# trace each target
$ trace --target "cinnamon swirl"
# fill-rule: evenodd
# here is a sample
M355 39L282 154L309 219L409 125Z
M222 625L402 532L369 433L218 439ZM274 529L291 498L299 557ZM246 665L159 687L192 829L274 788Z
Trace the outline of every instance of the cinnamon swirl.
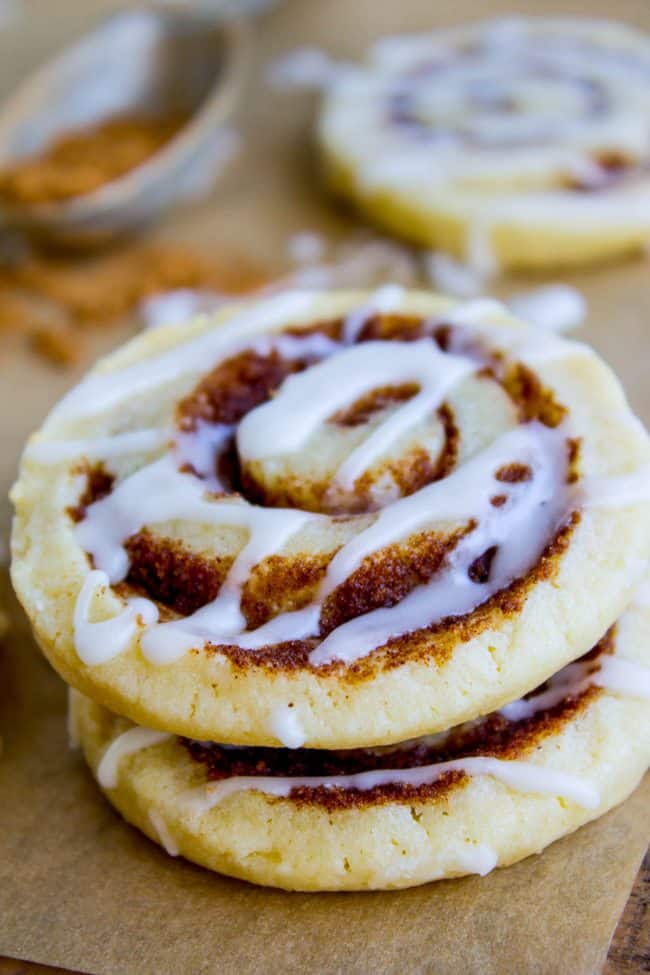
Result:
M645 570L650 530L649 442L611 373L588 347L528 329L491 300L461 304L387 285L374 293L285 293L140 336L105 360L57 405L24 453L14 498L13 581L45 654L70 685L138 724L199 740L248 745L345 749L385 744L450 728L522 696L593 646L624 609Z

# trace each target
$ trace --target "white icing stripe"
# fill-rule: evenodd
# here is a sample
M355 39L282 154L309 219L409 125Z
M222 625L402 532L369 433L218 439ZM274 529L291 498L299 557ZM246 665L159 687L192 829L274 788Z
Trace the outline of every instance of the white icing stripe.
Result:
M158 620L158 610L151 601L141 598L129 599L123 609L116 616L97 622L90 622L89 618L92 601L98 592L107 590L109 586L108 576L102 571L92 570L86 577L76 601L73 622L74 643L77 654L84 663L91 666L104 663L123 652L135 637L140 625L145 626L153 624Z
M351 344L356 342L364 327L368 321L373 315L381 313L386 314L397 310L402 301L404 294L404 288L396 284L387 284L377 289L363 306L350 312L343 321L342 339L345 344Z
M168 443L172 437L172 430L144 429L121 434L85 440L39 441L30 444L25 451L25 458L43 464L54 464L82 457L95 460L112 458L132 454L138 454L158 448Z
M280 548L286 539L308 522L323 517L293 509L266 509L253 506L234 497L223 499L207 499L204 483L189 473L179 472L171 455L165 455L119 483L111 494L88 507L86 518L76 526L77 539L84 550L93 556L95 565L106 572L112 583L123 580L128 572L128 558L124 549L124 542L144 527L178 519L218 526L239 526L250 530L251 538L231 569L223 588L228 589L257 561Z
M540 693L524 699L523 698L505 705L500 709L500 713L509 720L518 721L528 718L540 712L554 707L570 696L578 696L594 684L596 675L589 673L589 663L575 663L564 668L550 680L548 689Z
M544 691L525 699L521 699L507 704L500 709L500 713L509 720L520 721L557 705L569 697L577 697L593 686L600 687L612 693L639 699L650 699L650 668L616 655L601 653L595 661L576 662L564 668L550 679L548 688Z
M476 217L470 221L467 236L465 257L468 265L472 269L486 281L495 276L498 270L498 258L492 243L493 228L490 223L486 214L480 217Z
M642 609L650 609L650 579L646 579L643 583L641 583L637 589L634 600L634 605L639 607Z
M476 269L441 252L431 252L423 256L423 261L425 272L433 285L437 290L444 294L460 298L470 298L476 296L482 291L485 284L484 275Z
M272 713L269 729L274 736L287 748L292 749L300 748L304 744L306 737L294 707L285 706L277 709Z
M172 737L171 734L137 726L131 728L113 740L104 753L97 769L96 776L99 785L105 789L114 789L117 785L118 779L119 765L123 758L149 747L162 742Z
M299 451L319 425L345 406L374 389L411 382L419 384L420 391L382 423L343 463L336 475L335 482L345 489L351 489L358 477L366 470L404 434L441 404L445 396L460 379L476 369L476 365L471 360L443 353L428 338L413 343L391 342L368 342L352 347L304 372L288 378L274 398L246 415L239 426L237 440L240 457L247 461Z
M272 297L256 306L245 309L228 320L223 326L203 334L191 341L177 345L153 358L148 358L111 373L94 373L90 375L62 399L50 415L58 418L96 415L127 399L152 390L187 373L204 372L213 364L250 347L256 337L285 326L294 318L306 313L313 304L314 296L306 292L289 292Z
M582 324L587 314L587 307L583 295L576 289L566 285L556 284L513 295L507 303L512 312L523 320L547 331L560 333L574 329Z
M278 797L288 797L293 790L301 787L330 789L337 788L366 791L382 785L401 784L415 787L432 784L447 772L463 772L470 776L491 776L511 789L524 793L561 797L588 809L597 809L600 803L599 793L595 786L577 776L549 769L526 762L502 760L491 757L476 756L407 769L381 769L350 775L314 777L291 777L241 776L233 777L195 789L185 800L188 809L200 816L232 795L244 791L254 791Z
M619 507L638 504L645 501L650 502L650 461L640 468L630 473L616 476L604 477L587 477L582 480L582 489L589 506L604 508Z
M157 835L165 851L171 856L175 857L179 855L180 851L177 843L171 834L167 825L161 814L153 808L149 810L149 817L151 824Z
M217 474L216 465L217 458L224 448L234 433L234 426L223 424L213 424L199 419L194 430L190 432L182 431L177 434L175 439L174 448L179 469L188 464L205 483L210 490L219 491L223 489Z
M609 691L627 696L646 700L650 700L650 669L635 662L616 656L606 656L602 660L600 670L593 674L593 683Z
M584 343L564 338L549 331L532 331L528 328L511 327L495 330L494 320L508 311L505 306L491 299L479 299L456 306L450 313L431 323L431 328L444 323L463 326L462 333L450 336L449 351L460 355L466 351L468 342L485 339L493 349L507 355L510 359L531 366L535 366L572 356L593 356L593 351Z

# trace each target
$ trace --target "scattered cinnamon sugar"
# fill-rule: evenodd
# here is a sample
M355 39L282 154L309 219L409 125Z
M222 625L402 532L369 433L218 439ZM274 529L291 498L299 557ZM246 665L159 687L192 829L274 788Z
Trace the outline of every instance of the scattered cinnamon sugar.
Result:
M211 259L183 244L163 243L131 243L105 252L80 255L31 252L20 253L0 267L0 334L25 336L36 353L57 365L70 365L83 358L84 333L91 329L122 324L134 313L142 300L152 295L184 288L198 289L236 296L250 292L268 282L268 277L240 256L223 254Z
M31 337L31 346L36 353L53 364L61 366L73 366L81 360L83 353L83 346L77 341L74 332L65 326L59 327L36 327L33 331Z
M176 115L162 117L130 116L114 116L92 127L70 131L63 134L37 155L21 160L0 172L0 200L8 204L33 205L67 200L87 194L124 175L144 162L175 136L187 120L187 116Z

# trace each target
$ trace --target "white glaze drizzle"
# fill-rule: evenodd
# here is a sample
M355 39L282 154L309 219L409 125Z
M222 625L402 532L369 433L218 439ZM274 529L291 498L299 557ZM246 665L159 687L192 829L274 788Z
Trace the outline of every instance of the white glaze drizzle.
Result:
M414 787L432 784L447 772L462 772L470 776L491 776L509 788L524 793L561 797L587 809L597 809L600 803L599 791L591 783L574 775L515 760L503 760L487 756L475 756L407 769L380 769L349 775L310 777L234 776L193 790L185 799L187 809L198 815L204 814L232 795L245 791L254 791L278 797L288 797L294 789L303 787L332 789L336 788L366 791L382 785L401 784Z
M195 429L191 431L180 431L176 436L174 446L176 456L179 467L189 465L196 474L203 480L207 487L214 491L221 491L223 487L218 476L216 466L218 457L234 433L234 426L223 424L215 424L199 419L196 423Z
M269 344L273 331L286 326L287 322L306 313L313 304L315 297L307 292L286 292L272 297L254 307L246 307L221 327L202 334L190 341L174 346L156 356L147 358L113 372L93 372L60 401L50 415L59 418L97 415L125 400L150 391L183 375L204 372L207 366L226 359L251 346L258 337Z
M508 703L500 709L500 713L509 720L518 721L529 718L539 712L552 708L570 696L578 696L595 683L595 674L590 674L590 664L578 662L568 665L550 679L548 688L537 694Z
M583 295L576 289L567 285L553 284L532 290L515 294L507 302L509 309L523 320L542 329L560 333L577 328L583 323L587 313L587 307Z
M151 808L149 811L149 820L159 839L160 843L168 855L175 857L179 855L180 851L177 843L172 835L164 818L158 810Z
M345 460L334 477L333 486L349 490L363 473L406 432L436 409L457 382L475 370L475 363L468 359L443 353L427 338L412 343L373 341L354 346L302 373L289 377L274 398L248 413L241 422L237 434L239 454L245 461L299 451L319 425L345 405L378 387L413 382L418 384L419 392L400 407L362 442Z
M650 668L636 662L616 655L601 653L595 660L575 662L565 667L551 678L546 689L527 698L523 698L505 705L500 709L500 713L509 720L516 721L528 718L541 711L552 708L569 697L577 697L593 686L600 687L612 693L640 699L650 700Z
M492 445L445 480L433 484L381 511L372 525L345 545L331 561L314 603L301 610L280 614L256 630L246 631L240 605L241 590L255 564L279 550L307 521L323 517L291 509L260 509L237 500L207 501L200 480L179 472L168 455L121 482L110 495L88 507L86 519L76 527L79 542L113 583L125 578L129 563L123 543L145 525L182 518L217 525L246 526L251 536L231 568L216 599L186 618L147 627L140 643L143 654L158 664L173 661L200 642L225 643L253 650L270 643L304 638L317 632L321 606L326 597L372 553L417 531L432 520L464 522L474 519L478 526L460 542L444 569L429 584L418 587L394 607L373 611L344 624L329 634L309 658L315 666L334 659L353 660L384 644L387 640L450 615L466 614L533 564L550 534L565 514L566 498L557 489L565 462L563 437L539 424L528 424L503 434ZM87 624L88 589L83 589L76 613L82 655L98 645L93 639L94 627L102 627L102 655L121 652L136 633L136 617L154 605L142 599L107 623ZM474 560L491 545L503 545L495 557L489 583L474 584L466 572ZM531 482L508 484L492 480L500 467L516 461L529 465L534 473ZM525 528L529 541L526 551L502 544ZM506 496L506 503L496 509L489 502L495 492ZM94 576L91 591L106 577Z
M638 587L634 599L634 604L642 609L650 610L650 579L645 579Z
M75 641L81 656L107 658L112 636L114 655L124 649L135 634L137 615L148 613L149 628L141 638L141 647L144 655L161 664L176 659L195 645L198 637L220 643L228 642L246 626L240 607L241 590L255 564L278 551L306 522L322 517L293 509L263 509L236 499L206 500L204 483L192 475L179 472L171 455L166 455L119 483L112 493L89 507L86 518L75 528L79 542L93 557L95 565L107 575L92 575L80 594L75 612ZM146 600L133 601L113 620L98 624L87 624L88 603L93 591L107 577L113 584L125 578L130 563L123 543L145 526L183 518L216 526L238 526L247 529L249 537L230 569L216 599L187 618L155 625L151 618L153 604ZM92 647L95 632L102 636L100 652Z
M590 506L602 508L623 507L645 501L650 502L650 461L633 472L620 475L600 477L585 477L582 482L582 490Z
M276 709L272 714L269 724L269 730L286 748L293 749L299 748L304 744L306 737L295 709L288 705Z
M92 666L104 663L123 652L134 638L140 626L146 626L155 623L158 617L158 610L152 602L143 598L130 598L120 612L111 618L97 622L91 622L89 618L92 601L98 592L106 592L109 586L109 579L105 572L98 570L91 570L85 579L76 601L73 622L73 631L75 648L78 655L85 664Z
M142 301L139 306L139 315L146 330L166 325L183 325L198 315L212 312L230 300L226 295L210 291L187 288L180 288L172 291L164 292L150 296Z
M36 441L28 445L25 452L25 458L41 464L52 465L83 457L94 460L106 460L122 456L152 451L170 442L173 435L172 430L158 429L143 429L125 433L82 440Z
M117 787L119 768L122 759L139 751L168 740L173 736L168 733L142 727L136 726L131 728L114 739L105 751L97 767L96 776L99 785L105 789L112 789Z
M379 287L360 308L354 309L344 318L342 330L342 339L345 344L351 344L356 342L364 327L368 321L373 315L381 313L385 314L397 310L402 301L404 294L404 289L401 285L390 283Z
M460 298L472 298L480 294L485 284L485 277L477 269L442 252L429 252L423 256L424 269L427 276L436 289L445 294Z
M635 661L628 660L618 656L604 655L602 659L600 669L593 674L593 683L611 692L627 696L646 700L650 700L650 668L644 666Z

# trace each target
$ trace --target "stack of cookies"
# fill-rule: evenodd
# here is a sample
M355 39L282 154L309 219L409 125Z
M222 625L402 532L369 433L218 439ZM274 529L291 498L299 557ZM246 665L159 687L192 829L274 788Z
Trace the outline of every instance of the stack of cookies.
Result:
M122 816L172 853L252 882L303 890L392 888L490 870L528 856L622 801L637 785L650 760L650 601L645 583L650 539L650 442L612 373L587 346L536 331L490 300L461 303L387 284L374 293L284 293L141 335L103 361L59 403L25 449L14 500L13 581L44 653L71 687L71 727L102 790Z

